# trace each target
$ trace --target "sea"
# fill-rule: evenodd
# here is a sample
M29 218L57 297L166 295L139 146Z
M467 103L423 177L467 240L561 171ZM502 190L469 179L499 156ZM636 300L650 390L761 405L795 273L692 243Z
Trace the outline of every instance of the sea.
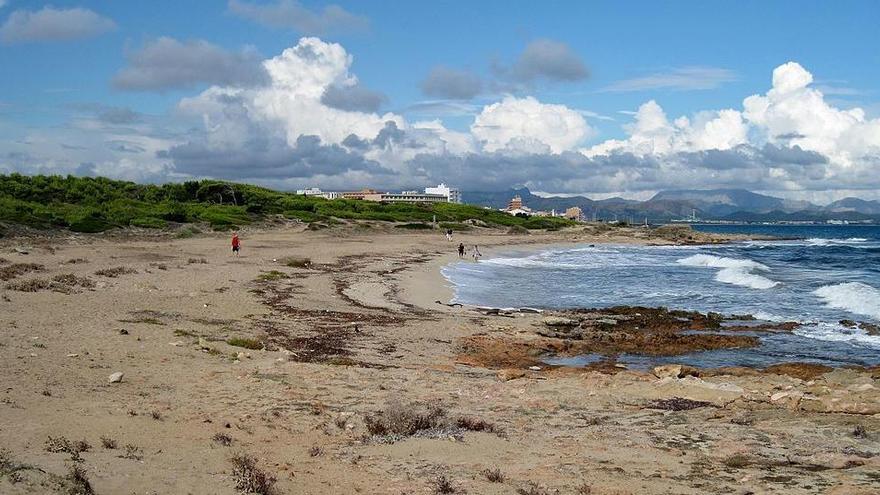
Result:
M771 236L785 240L744 241L720 245L690 246L639 246L606 244L566 246L536 250L509 250L476 262L462 261L445 266L441 271L454 289L454 303L503 308L526 307L549 309L598 308L621 305L660 307L737 315L749 314L760 320L773 322L796 321L802 325L792 333L766 334L756 333L762 344L757 348L708 351L673 357L619 355L617 361L638 369L673 362L702 367L735 366L762 367L782 362L809 362L835 366L880 364L880 335L871 335L864 330L841 324L843 319L880 325L880 225L692 225L696 231ZM547 357L547 363L579 366L604 358L597 354L563 358Z

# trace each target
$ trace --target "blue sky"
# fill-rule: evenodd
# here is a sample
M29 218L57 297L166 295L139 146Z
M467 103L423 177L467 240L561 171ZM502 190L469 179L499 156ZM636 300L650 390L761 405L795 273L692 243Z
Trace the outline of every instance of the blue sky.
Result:
M869 197L878 185L864 180L877 167L880 64L878 2L437 2L368 1L327 3L286 0L249 0L166 2L0 0L0 172L91 173L151 182L210 176L257 182L277 187L369 185L400 187L443 179L467 189L524 185L547 192L642 196L677 185L682 172L694 172L685 187L744 187L821 201L852 194ZM280 86L278 71L267 76L260 64L299 44L304 36L343 50L324 60L295 60L278 70L307 72L333 66L315 88ZM779 80L801 81L789 92L772 95L774 71L788 62L797 64L780 70ZM744 99L755 94L771 103L766 107L745 108ZM396 141L377 139L391 121ZM212 88L226 92L222 109ZM725 108L737 112L719 118Z

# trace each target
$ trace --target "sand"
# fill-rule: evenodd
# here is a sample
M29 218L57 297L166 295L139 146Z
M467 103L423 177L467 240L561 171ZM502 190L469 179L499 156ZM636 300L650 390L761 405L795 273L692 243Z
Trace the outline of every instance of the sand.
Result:
M485 257L514 246L609 242L668 243L638 229L515 236L486 229L461 235L449 244L441 233L407 233L399 229L343 227L314 232L293 226L242 232L242 256L231 257L226 234L206 234L191 239L83 236L2 240L0 269L21 262L45 266L0 283L0 450L0 493L66 493L74 483L65 477L73 464L83 467L95 494L237 494L232 456L253 455L259 468L276 478L275 493L435 494L438 476L445 476L459 493L665 494L748 493L877 493L880 480L880 397L876 370L817 370L807 376L728 370L661 377L618 368L605 370L503 368L473 364L462 344L483 336L499 343L536 339L545 314L486 315L469 308L443 306L452 294L438 269L457 258L456 243L479 244ZM411 436L370 436L366 424L386 409L404 410L435 405L447 411L439 427ZM48 437L87 441L91 448L79 454L46 451ZM35 279L48 281L28 293L6 287ZM248 349L227 344L233 338L252 339L265 349ZM107 277L95 272L117 266L137 271ZM485 469L499 469L504 481L489 482ZM675 397L703 402L651 402ZM107 383L114 372L125 374L119 383ZM220 433L232 439L228 446L213 438ZM663 410L669 406L701 406L687 410ZM102 446L102 438L115 441L116 449ZM87 278L95 287L78 286Z

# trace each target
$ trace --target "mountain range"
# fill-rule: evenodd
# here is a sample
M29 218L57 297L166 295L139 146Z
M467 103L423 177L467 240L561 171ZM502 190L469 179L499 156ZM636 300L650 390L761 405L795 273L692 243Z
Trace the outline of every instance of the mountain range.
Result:
M495 208L505 208L512 197L517 195L522 198L523 204L534 210L552 210L561 211L574 206L580 207L586 217L605 220L666 221L694 216L704 220L721 220L747 222L786 221L806 221L823 222L829 220L864 221L880 222L880 201L870 201L852 197L839 200L825 206L820 206L806 201L784 199L740 189L686 190L671 190L659 192L649 199L642 201L614 198L595 200L582 196L558 197L545 197L532 194L528 188L494 192L463 192L463 200L467 203Z

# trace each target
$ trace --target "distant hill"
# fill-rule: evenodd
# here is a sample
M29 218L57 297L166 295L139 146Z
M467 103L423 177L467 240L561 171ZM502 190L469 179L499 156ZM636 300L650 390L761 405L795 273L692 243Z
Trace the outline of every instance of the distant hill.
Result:
M639 222L646 218L652 221L665 221L690 217L693 212L700 219L752 222L779 221L815 221L838 220L857 221L874 220L880 222L880 201L869 201L856 198L847 198L823 207L804 201L784 199L740 189L686 190L672 190L659 192L645 202L615 198L595 200L581 196L563 197L543 197L532 194L527 188L493 192L463 192L464 202L495 208L504 208L514 195L519 195L527 206L536 210L554 210L561 211L573 206L579 206L588 218L631 220Z

